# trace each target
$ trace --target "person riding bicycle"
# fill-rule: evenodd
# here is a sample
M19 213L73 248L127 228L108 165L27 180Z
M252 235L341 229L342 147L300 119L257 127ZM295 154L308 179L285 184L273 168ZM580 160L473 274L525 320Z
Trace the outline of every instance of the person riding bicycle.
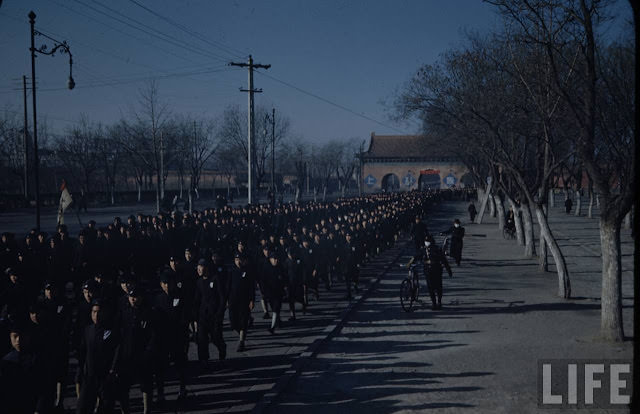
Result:
M445 256L440 248L436 244L433 236L429 234L424 238L424 247L418 250L415 256L409 261L408 266L419 260L423 262L423 269L429 293L432 303L432 309L437 310L442 308L441 301L443 293L442 281L443 265L451 278L452 276L452 270Z

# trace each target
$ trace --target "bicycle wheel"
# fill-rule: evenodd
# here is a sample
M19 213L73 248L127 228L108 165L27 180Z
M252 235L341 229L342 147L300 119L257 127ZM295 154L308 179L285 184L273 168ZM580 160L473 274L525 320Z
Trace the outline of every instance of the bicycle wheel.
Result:
M400 291L400 297L401 305L405 312L409 312L412 310L413 302L411 283L410 279L404 279L401 284Z
M508 240L508 239L512 238L510 237L510 233L508 229L508 228L504 227L506 228L503 228L503 238Z

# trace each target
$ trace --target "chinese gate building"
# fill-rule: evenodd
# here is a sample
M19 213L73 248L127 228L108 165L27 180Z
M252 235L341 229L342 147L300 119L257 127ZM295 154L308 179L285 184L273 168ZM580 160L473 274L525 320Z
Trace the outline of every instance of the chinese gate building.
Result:
M362 168L363 188L365 192L394 191L407 191L419 189L461 188L472 185L471 177L467 175L468 170L460 160L438 148L437 142L434 138L421 135L376 135L372 132L368 150L362 154Z

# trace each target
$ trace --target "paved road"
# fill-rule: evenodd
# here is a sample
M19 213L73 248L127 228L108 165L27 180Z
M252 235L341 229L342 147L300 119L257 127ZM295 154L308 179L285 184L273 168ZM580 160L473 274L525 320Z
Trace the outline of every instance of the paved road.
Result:
M572 278L574 299L562 300L556 296L557 283L555 273L539 274L535 261L522 258L522 249L513 242L504 240L494 224L467 225L463 265L454 269L454 279L445 278L443 310L433 312L427 302L414 313L404 313L398 299L398 287L406 272L398 268L387 273L376 289L351 316L339 334L313 358L268 411L275 413L318 413L475 412L537 412L537 360L543 358L632 358L631 340L615 346L598 340L600 301L600 269L598 247L597 221L580 217L566 216L557 209L552 212L552 228L559 234ZM628 335L632 333L632 244L627 230L623 235L623 280L625 329ZM463 216L465 206L460 203L448 205L449 213L440 213L431 217L430 228L438 230L455 215Z

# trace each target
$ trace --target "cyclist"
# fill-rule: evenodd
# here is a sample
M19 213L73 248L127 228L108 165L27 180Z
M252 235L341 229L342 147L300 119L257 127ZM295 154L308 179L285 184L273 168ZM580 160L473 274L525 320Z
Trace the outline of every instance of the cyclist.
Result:
M443 293L442 282L442 278L443 266L447 271L450 277L452 277L452 271L446 258L442 251L436 244L432 235L427 235L424 240L424 247L418 250L413 258L408 262L408 267L416 261L421 260L423 264L423 269L429 293L432 303L432 310L438 310L442 308L441 301Z
M450 235L451 241L449 250L450 252L449 256L453 258L459 267L461 260L461 256L463 245L463 240L465 233L465 228L461 226L461 223L459 219L455 219L452 227L446 231L441 233L441 235Z

